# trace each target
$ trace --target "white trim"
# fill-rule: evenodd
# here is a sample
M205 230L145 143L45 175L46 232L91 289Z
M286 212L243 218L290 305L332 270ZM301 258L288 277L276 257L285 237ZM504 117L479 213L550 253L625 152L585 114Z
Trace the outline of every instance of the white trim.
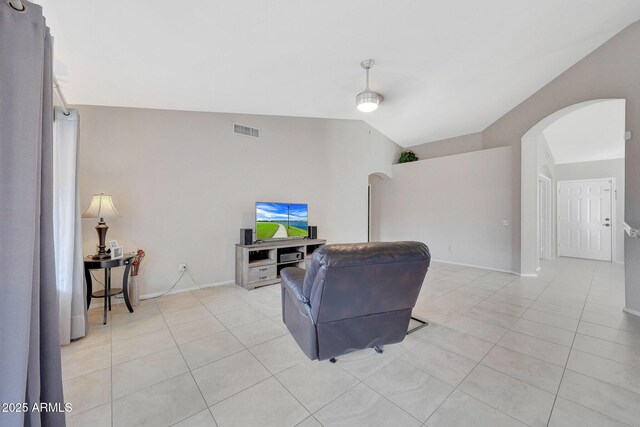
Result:
M545 235L544 255L541 259L538 252L538 259L549 260L553 259L552 251L553 229L555 224L553 212L554 210L553 180L540 172L538 175L537 198L538 198L537 205L537 217L538 215L537 227L540 228L540 191L539 180L541 179L547 183L547 195L545 217L546 228ZM540 243L538 240L538 251L540 247ZM540 266L538 266L537 271L540 271ZM538 228L538 239L540 234L540 233Z
M621 262L616 261L617 257L617 189L617 183L615 177L611 177L607 178L586 179L574 180L567 180L557 181L556 198L560 193L560 183L567 183L588 182L599 181L609 181L611 184L611 230L611 262L619 263ZM559 237L560 230L558 226L556 226L557 255L560 256L560 235ZM558 217L556 223L558 222Z
M370 182L368 184L368 242L372 242L372 186Z
M509 270L495 268L491 267L481 266L469 264L455 262L436 259L431 258L431 261L445 264L462 266L465 267L475 268L485 270L500 272L507 273L519 276L521 274L516 272Z
M640 317L640 311L632 309L625 307L624 309L623 307L623 312L625 312L632 315Z
M537 278L538 276L538 274L526 274L522 273L518 274L519 273L512 273L518 275L521 277L526 277Z
M229 281L219 282L186 288L182 288L171 291L165 294L167 295L177 294L196 290L211 287L227 285L231 284L235 284L235 280L231 280ZM139 300L143 300L153 298L164 295L166 291L162 292L158 292L149 294L141 295Z
M229 281L219 282L186 288L177 289L167 293L166 295L170 295L182 293L211 287L222 286L231 284L235 284L235 280L231 280ZM140 300L144 300L154 298L163 295L167 291L163 291L144 295L140 296ZM103 307L104 298L91 298L91 307ZM124 304L124 299L121 293L112 297L112 305L117 304Z

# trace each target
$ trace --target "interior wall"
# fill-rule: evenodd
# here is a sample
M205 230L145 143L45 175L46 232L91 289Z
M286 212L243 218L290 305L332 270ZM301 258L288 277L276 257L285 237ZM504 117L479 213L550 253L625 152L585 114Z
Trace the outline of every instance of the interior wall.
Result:
M615 220L616 230L615 262L624 263L624 241L625 233L623 228L625 205L625 159L614 159L608 160L574 163L569 163L556 165L556 175L558 181L612 178L616 178L616 192L615 196L616 216Z
M439 157L475 151L483 149L483 145L482 132L465 135L413 146L408 148L408 149L413 151L420 159L426 159Z
M521 182L522 138L529 130L546 117L566 107L591 100L606 99L626 99L625 128L632 131L633 138L625 143L625 221L633 227L640 227L640 167L640 144L638 140L640 133L640 80L636 72L640 67L640 50L636 49L640 42L640 22L635 22L616 35L489 126L481 133L482 149L511 146L512 218L512 269L517 272L521 272L521 230L527 226L520 221L522 203ZM640 240L625 235L626 304L629 309L640 311ZM474 145L469 151L477 150Z
M626 98L626 129L633 132L634 138L626 143L626 218L628 223L640 225L640 168L631 166L640 163L640 145L637 140L640 129L640 81L637 77L637 71L640 67L640 53L637 48L640 38L640 23L636 22L615 36L502 117L483 131L483 147L487 148L507 145L512 147L513 181L513 200L520 200L520 170L521 138L531 128L547 116L567 106L594 99ZM633 308L640 309L640 265L637 261L640 257L640 240L625 237L626 243L625 247L627 287L634 287L633 297L626 302ZM520 216L520 203L515 202L513 206L514 225L512 239L514 269L520 270Z
M146 251L140 278L141 294L148 295L165 291L178 279L177 263L187 263L189 272L200 285L234 281L235 244L239 241L239 228L254 228L254 202L259 201L305 202L309 204L309 223L318 226L319 237L332 242L367 241L367 185L369 173L381 172L391 175L391 166L400 149L396 144L363 122L357 121L315 119L87 106L79 106L81 121L79 167L82 208L88 206L92 193L110 193L122 217L108 220L108 240L115 239L129 251L141 248ZM97 220L84 219L83 224L85 254L93 254L97 241L95 227ZM262 131L259 139L234 135L231 128L234 122L256 127ZM186 275L176 289L193 287Z
M511 148L506 147L442 157L403 164L394 165L392 179L375 179L374 206L380 228L379 240L419 240L429 245L433 259L443 261L506 271L511 271L511 237L510 226L502 226L502 220L511 221Z

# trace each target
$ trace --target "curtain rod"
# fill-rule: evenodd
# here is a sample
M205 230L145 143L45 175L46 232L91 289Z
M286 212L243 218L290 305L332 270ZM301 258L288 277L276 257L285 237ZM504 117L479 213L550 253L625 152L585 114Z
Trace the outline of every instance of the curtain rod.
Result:
M58 82L54 74L53 79L53 87L54 91L62 105L62 109L64 114L67 116L70 114L69 108L63 93Z
M55 75L53 75L53 89L59 100L62 105L62 109L64 114L68 116L70 114L68 105ZM26 12L26 6L22 2L22 0L8 0L7 3L11 8L19 12Z
M53 79L53 90L58 97L62 106L62 111L66 117L69 115L69 106L60 88L60 84L54 74ZM22 0L7 0L7 4L14 10L18 12L23 12L27 10L27 8L22 2Z

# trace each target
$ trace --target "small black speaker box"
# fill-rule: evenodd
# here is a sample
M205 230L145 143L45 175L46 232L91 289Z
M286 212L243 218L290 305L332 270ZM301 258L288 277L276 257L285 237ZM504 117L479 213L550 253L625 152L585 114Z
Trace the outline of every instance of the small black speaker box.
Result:
M308 226L308 238L311 239L317 239L317 226Z
M245 245L249 245L253 244L253 229L240 229L240 244Z

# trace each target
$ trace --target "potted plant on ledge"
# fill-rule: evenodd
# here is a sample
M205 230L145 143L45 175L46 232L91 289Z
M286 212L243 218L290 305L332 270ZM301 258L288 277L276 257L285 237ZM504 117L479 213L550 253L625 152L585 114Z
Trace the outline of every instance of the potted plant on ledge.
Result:
M400 155L398 163L402 164L403 163L414 162L419 160L419 158L413 151L409 150L404 150Z

